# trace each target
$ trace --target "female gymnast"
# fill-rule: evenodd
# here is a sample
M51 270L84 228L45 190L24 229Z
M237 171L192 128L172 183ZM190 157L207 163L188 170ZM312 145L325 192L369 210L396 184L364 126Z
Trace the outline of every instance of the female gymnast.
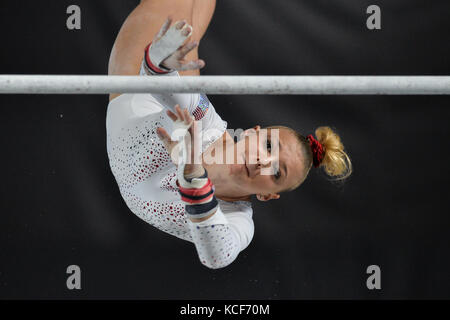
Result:
M229 265L251 242L254 232L251 202L253 194L260 201L279 199L282 192L296 189L305 179L312 166L324 168L326 173L338 179L344 179L351 174L351 164L338 135L328 127L319 127L314 134L306 137L287 127L275 126L264 129L256 126L243 132L243 138L236 142L227 130L227 123L222 120L205 94L121 94L111 93L106 122L107 136L107 151L112 172L118 184L121 195L132 212L148 223L163 231L194 244L201 263L209 268L217 269ZM130 14L123 25L113 46L109 63L109 75L124 75L161 76L199 75L199 70L205 66L205 62L198 58L198 45L210 22L215 8L215 0L143 0ZM198 155L178 168L173 155L177 146L192 149L191 155ZM173 139L173 132L179 131L190 134L179 142ZM270 169L269 173L262 174L265 169ZM276 143L277 152L272 152Z

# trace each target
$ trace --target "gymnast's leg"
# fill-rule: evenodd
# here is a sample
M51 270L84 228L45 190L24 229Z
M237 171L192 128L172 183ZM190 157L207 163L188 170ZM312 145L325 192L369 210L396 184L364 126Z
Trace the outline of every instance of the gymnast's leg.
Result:
M125 21L121 28L113 46L109 60L108 75L138 75L143 57L145 47L150 43L170 14L174 22L180 20L186 20L193 28L193 33L189 41L200 41L206 31L214 12L216 0L142 0L138 6L132 11ZM198 60L198 46L186 56L186 60ZM199 69L180 72L180 75L200 75ZM121 94L113 93L110 96L110 101Z

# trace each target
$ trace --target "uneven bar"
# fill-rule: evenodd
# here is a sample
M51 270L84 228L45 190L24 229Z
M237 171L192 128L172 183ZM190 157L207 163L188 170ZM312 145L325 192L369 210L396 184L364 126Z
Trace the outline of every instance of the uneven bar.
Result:
M181 77L169 76L113 76L91 75L0 75L0 94L97 94L120 93L186 93L271 95L446 95L450 94L450 76L185 76Z

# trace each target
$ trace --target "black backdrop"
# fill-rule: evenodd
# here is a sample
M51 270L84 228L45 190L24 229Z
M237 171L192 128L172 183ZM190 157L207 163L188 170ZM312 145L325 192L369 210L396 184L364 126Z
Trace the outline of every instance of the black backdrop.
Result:
M191 244L165 234L135 217L125 205L108 165L105 128L107 95L1 95L0 102L1 183L0 226L0 299L35 298L266 299L368 298L383 299L412 298L450 298L450 286L448 179L449 98L444 96L209 96L231 128L246 128L254 125L286 124L308 135L319 125L331 125L338 130L354 163L354 175L344 184L330 183L321 172L313 172L301 188L277 201L254 204L255 235L251 245L226 269L210 270L201 265ZM450 71L449 1L402 0L392 1L338 0L218 0L215 15L200 47L200 55L207 63L203 75L448 75ZM21 1L3 0L0 4L0 74L106 74L110 50L122 23L139 1L133 0ZM82 291L69 291L66 287L66 267L72 264L80 265L82 272ZM66 29L66 8L72 4L80 5L82 12L82 30L70 31ZM382 30L371 31L366 28L366 8L371 4L380 5L382 12ZM382 290L369 291L366 287L366 267L373 264L380 265Z

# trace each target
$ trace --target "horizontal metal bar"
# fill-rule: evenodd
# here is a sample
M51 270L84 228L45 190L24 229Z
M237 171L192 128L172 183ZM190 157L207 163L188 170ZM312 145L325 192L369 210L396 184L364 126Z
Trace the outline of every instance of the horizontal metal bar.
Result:
M450 95L450 76L184 76L180 77L172 76L113 76L91 75L0 75L0 94L97 94L120 93L194 93L221 94L304 95Z

